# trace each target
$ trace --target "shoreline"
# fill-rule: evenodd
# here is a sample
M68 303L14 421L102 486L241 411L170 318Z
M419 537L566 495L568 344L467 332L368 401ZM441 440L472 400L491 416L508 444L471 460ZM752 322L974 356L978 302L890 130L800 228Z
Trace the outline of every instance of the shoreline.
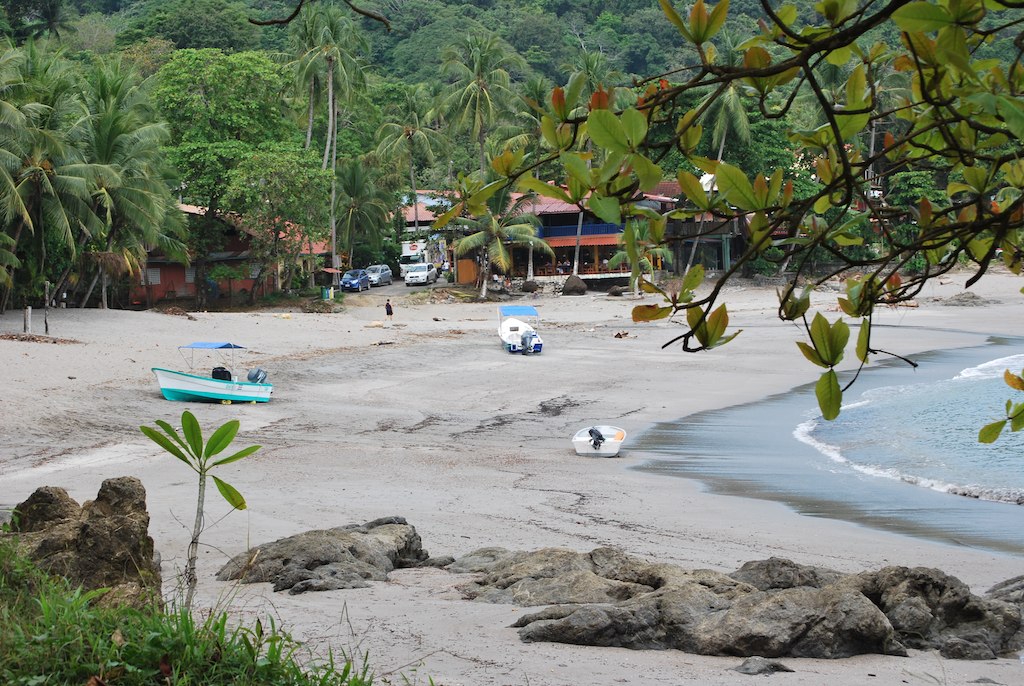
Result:
M958 492L931 488L912 479L861 475L842 465L833 464L815 443L796 436L801 427L818 417L812 384L803 384L785 392L724 408L696 413L680 420L657 423L639 436L641 454L649 455L649 461L633 468L649 473L695 480L711 493L780 502L802 516L824 517L956 546L978 547L1005 554L1024 557L1024 511L1018 503L969 495L966 484ZM952 370L962 371L965 360L985 362L1000 358L1000 346L1019 346L1024 340L993 336L985 345L952 349L924 351L913 356L924 368L907 369L898 361L868 369L851 392L865 394L876 389L925 384L948 378ZM756 445L736 437L725 442L740 443L738 448L727 447L713 435L727 425L758 436ZM1018 435L1008 433L1003 440L1020 442ZM861 402L852 393L846 402Z
M210 523L199 560L199 608L224 605L242 622L271 615L318 650L361 656L367 651L373 672L402 672L413 683L550 686L631 682L736 684L736 658L520 642L511 622L531 609L467 602L457 588L466 579L442 570L400 570L368 589L287 596L272 593L267 585L238 586L213 579L225 560L248 547L303 531L399 515L415 526L430 554L460 556L491 544L522 550L553 546L585 551L608 544L636 556L688 567L732 571L747 561L775 556L850 572L890 565L937 567L965 581L976 593L1024 571L1024 562L1005 555L929 542L833 520L798 515L779 503L707 493L692 479L670 479L629 469L642 459L628 443L617 460L575 457L568 438L581 426L608 422L624 427L632 438L653 424L772 395L814 380L817 374L792 345L799 332L776 321L773 290L742 287L726 295L733 323L747 331L726 347L701 356L660 349L679 327L672 323L634 324L627 315L635 301L594 296L537 299L546 349L540 356L508 355L497 345L494 304L441 304L397 298L394 326L382 324L384 294L348 298L344 311L333 315L194 313L195 320L151 313L63 311L50 319L52 335L83 341L75 346L0 341L0 361L8 371L8 391L0 400L0 503L18 503L41 485L63 486L79 501L93 498L103 478L139 475L147 489L152 534L162 555L166 594L172 595L189 533L183 526L196 488L187 469L142 438L137 427L160 418L175 424L185 408L194 411L205 429L237 417L243 426L235 445L261 444L263 449L220 474L247 498L249 510L229 514L217 498L208 502ZM275 385L274 400L264 405L226 406L168 402L161 398L148 368L173 361L176 346L193 340L228 340L248 345ZM882 313L881 318L921 328L885 330L884 348L903 351L923 347L922 330L932 347L960 347L1023 320L1018 279L994 278L990 293L1001 300L980 308L934 308ZM797 673L775 676L791 683L861 686L870 672L883 683L940 669L953 684L983 677L1011 684L1020 674L1017 660L962 663L916 653L907 659L872 655L836 661L785 660ZM0 333L21 329L19 314L0 317ZM958 283L936 286L935 297L960 292Z

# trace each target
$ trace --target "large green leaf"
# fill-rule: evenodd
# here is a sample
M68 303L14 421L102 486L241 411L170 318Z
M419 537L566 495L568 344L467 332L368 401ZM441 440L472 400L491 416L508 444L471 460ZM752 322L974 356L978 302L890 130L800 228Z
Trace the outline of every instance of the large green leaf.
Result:
M688 41L692 41L692 37L686 24L682 18L676 11L672 5L671 0L659 0L659 3L665 15L670 21Z
M863 363L868 363L870 332L870 319L865 318L861 321L856 349L857 358Z
M699 208L705 209L709 206L707 195L700 182L695 175L681 169L677 175L677 180L684 195Z
M716 179L719 190L728 201L741 209L751 211L764 208L758 207L758 202L751 183L744 173L736 167L725 163L720 163L717 167Z
M672 314L673 308L669 307L654 305L640 305L633 308L632 313L632 318L634 322L647 322L667 318Z
M178 433L168 422L162 420L158 420L154 423L159 427L184 450L188 451L188 446Z
M637 153L630 156L629 161L639 181L640 189L644 191L650 191L656 187L662 180L662 171L660 167L643 155Z
M217 461L210 466L214 467L238 461L254 453L262 447L258 445L254 445L241 450L229 456Z
M802 341L797 341L796 344L806 359L807 359L814 364L821 367L828 367L828 366L814 348L810 345Z
M1024 112L1022 112L1021 104L1019 99L1000 96L997 101L997 108L1000 118L1002 118L1010 132L1018 139L1024 139Z
M610 110L598 109L591 112L588 118L588 131L591 139L599 146L613 152L625 153L629 151L629 144L622 123Z
M207 442L205 450L205 457L210 457L223 451L235 439L241 423L237 420L231 420L216 430Z
M523 175L518 182L518 187L522 190L533 191L540 195L573 204L573 201L567 193L559 186L553 185L527 175Z
M140 426L141 432L161 447L166 451L193 468L194 468L189 458L166 436L147 426Z
M691 267L684 276L681 286L682 290L694 290L700 286L703 282L705 277L705 271L703 265L697 264Z
M219 492L232 507L239 510L244 510L247 506L244 498L234 487L215 476L211 476Z
M621 121L622 127L630 148L635 150L643 142L648 130L648 124L645 116L635 108L631 107L623 111L621 115Z
M183 434L194 456L201 458L203 454L203 441L201 429L199 423L191 412L184 411L181 418Z
M608 223L615 224L621 223L620 205L617 198L592 195L589 199L587 204L591 211L601 219Z
M577 153L564 153L559 156L562 163L568 174L587 187L593 185L591 169L581 155Z
M1008 420L1001 420L989 424L983 427L979 432L978 440L982 443L992 443L998 438L1006 424Z
M934 31L954 23L954 19L948 10L930 2L920 1L910 3L896 10L893 14L893 20L900 29L909 33Z
M830 369L821 376L815 387L815 392L823 418L827 420L835 419L839 415L842 398L842 394L835 371Z

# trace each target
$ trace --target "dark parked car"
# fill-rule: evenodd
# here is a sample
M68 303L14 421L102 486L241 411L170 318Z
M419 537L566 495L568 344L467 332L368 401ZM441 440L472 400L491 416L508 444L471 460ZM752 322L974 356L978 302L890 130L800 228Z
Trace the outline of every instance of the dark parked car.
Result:
M346 271L341 280L341 286L342 290L351 290L359 292L370 289L370 279L366 270L360 269Z

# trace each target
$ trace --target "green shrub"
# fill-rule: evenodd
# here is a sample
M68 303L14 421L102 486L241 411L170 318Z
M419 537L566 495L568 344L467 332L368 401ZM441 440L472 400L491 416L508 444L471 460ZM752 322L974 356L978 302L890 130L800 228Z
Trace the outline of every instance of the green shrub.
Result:
M82 686L95 676L108 686L150 686L163 683L185 686L368 686L373 681L367 667L357 672L350 661L336 663L332 655L324 665L303 667L303 658L309 657L304 647L271 621L268 629L259 621L252 627L232 626L226 613L216 611L200 623L182 608L168 614L156 609L140 610L123 607L97 607L93 602L105 592L74 589L63 579L50 577L19 555L10 541L0 541L0 674L0 682L6 686Z

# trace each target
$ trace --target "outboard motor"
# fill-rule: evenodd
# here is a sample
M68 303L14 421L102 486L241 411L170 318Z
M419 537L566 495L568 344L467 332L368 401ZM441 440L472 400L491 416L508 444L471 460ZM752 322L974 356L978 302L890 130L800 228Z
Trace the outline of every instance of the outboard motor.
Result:
M532 331L526 330L521 334L521 353L525 355L533 352L533 339L534 335Z
M600 431L596 427L591 427L588 432L591 438L591 443L594 449L600 449L601 446L606 439Z
M266 371L259 367L248 370L247 381L254 383L265 383L268 375Z

